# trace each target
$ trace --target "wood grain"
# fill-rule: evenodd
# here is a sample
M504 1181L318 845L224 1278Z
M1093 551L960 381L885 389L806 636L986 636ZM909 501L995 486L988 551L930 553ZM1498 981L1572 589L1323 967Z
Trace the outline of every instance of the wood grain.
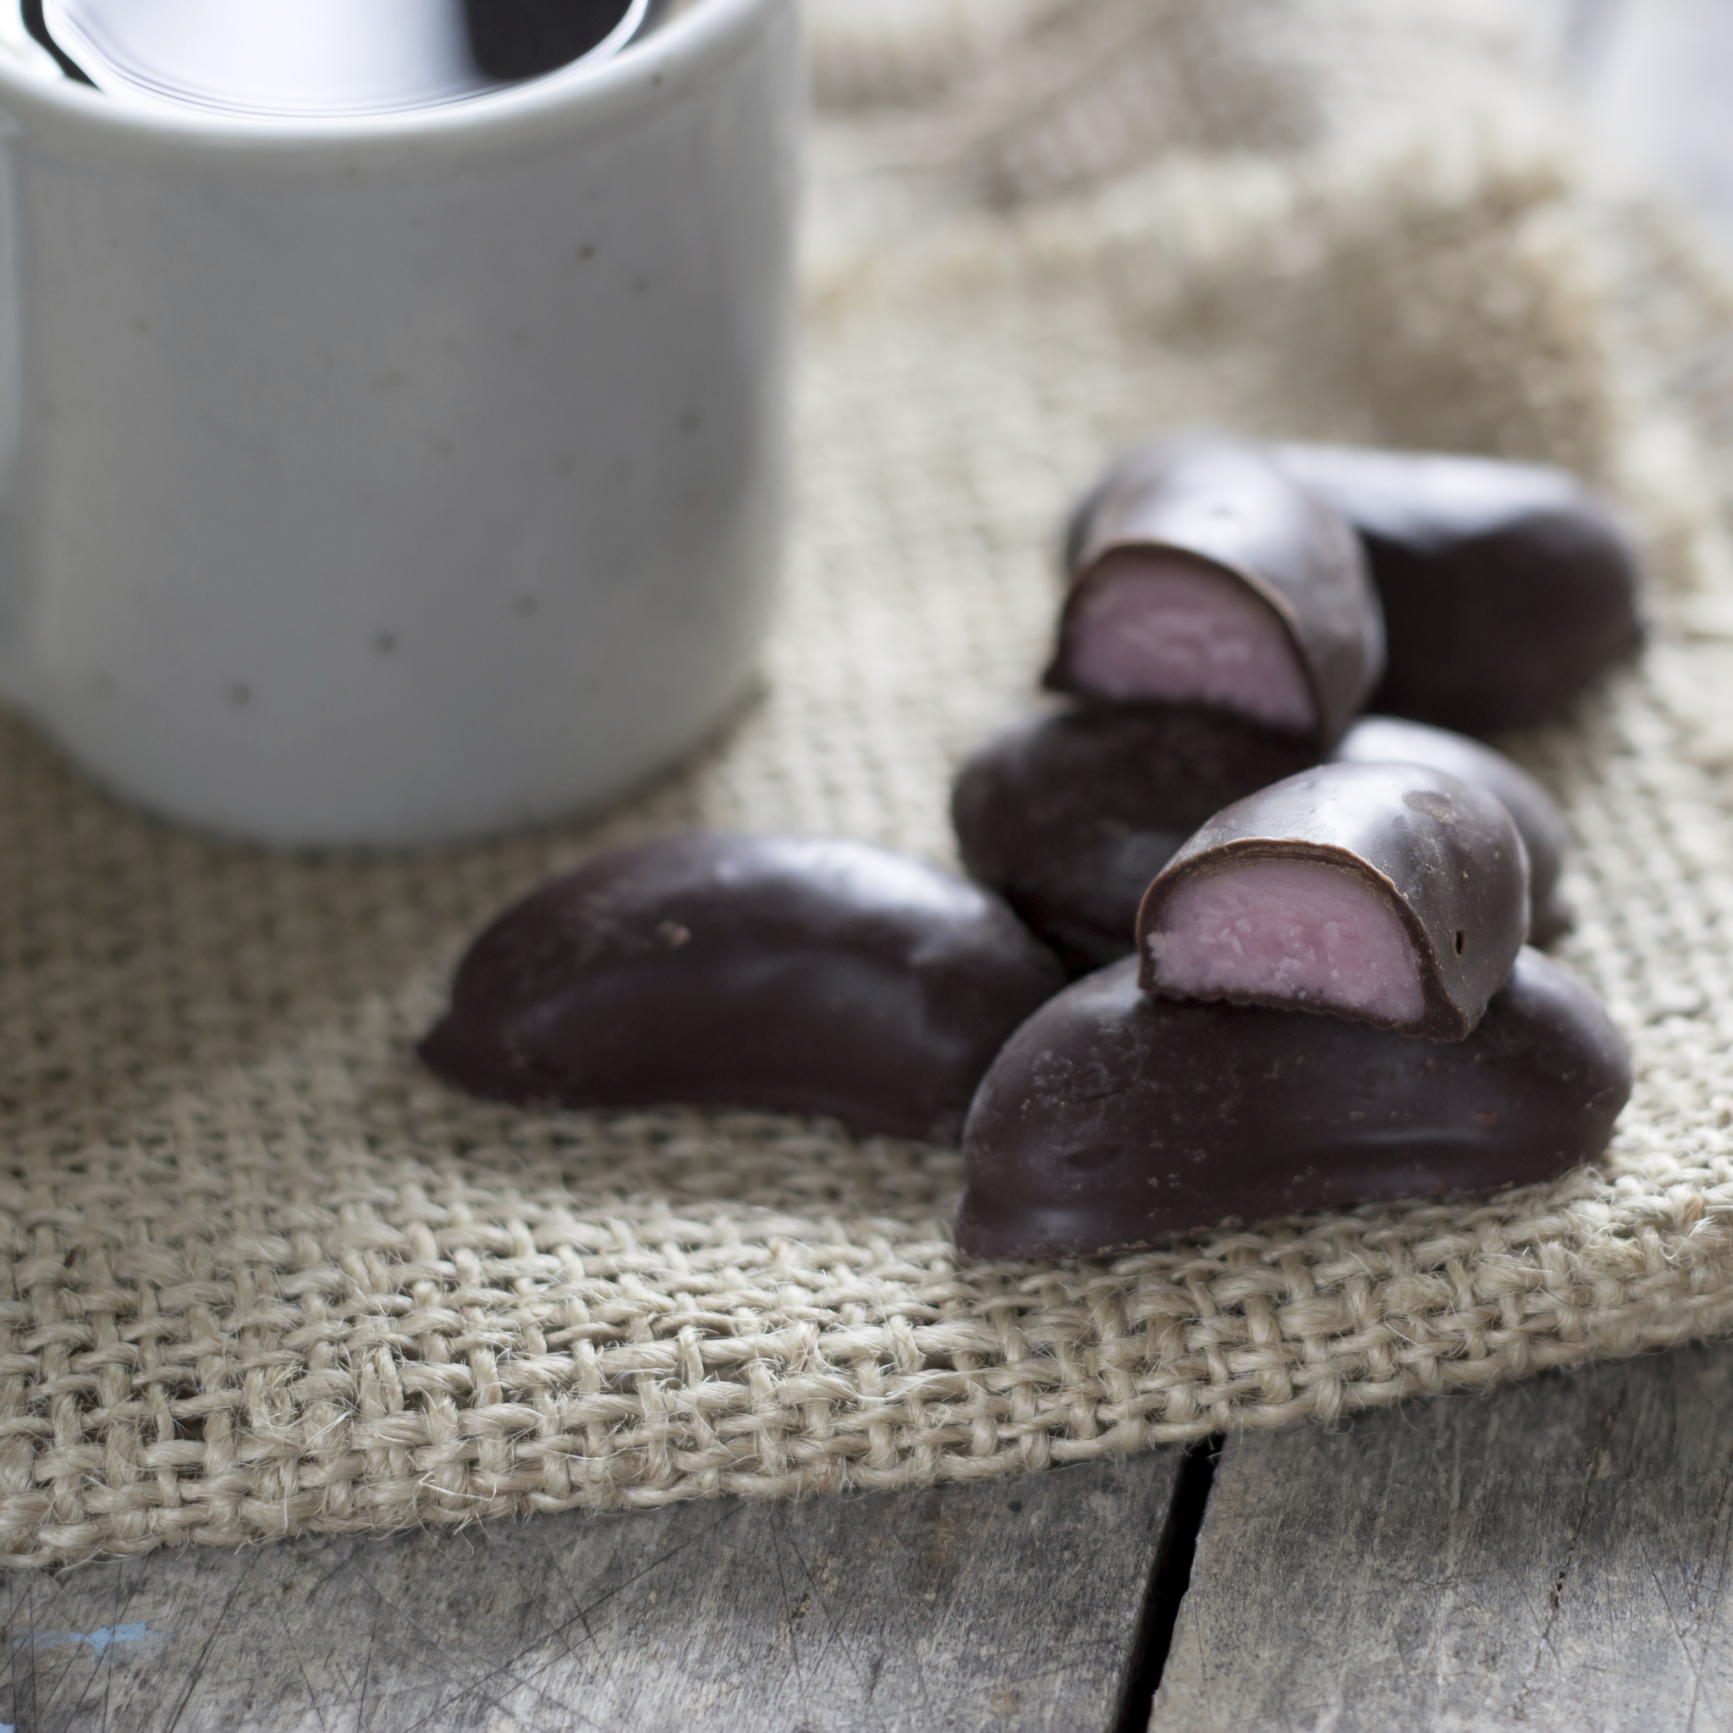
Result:
M1231 1441L1223 1451L1151 1723L1152 1733L1275 1730L1569 1729L1571 1733L1712 1733L1733 1727L1733 1348L1721 1344L1540 1379L1483 1399L1451 1398L1357 1421L1337 1434L1306 1428Z
M202 1551L84 1567L57 1578L17 1572L6 1585L0 1712L21 1733L473 1733L567 1733L573 1729L849 1733L853 1730L1111 1729L1115 1724L1182 1458L1171 1452L968 1486L787 1504L722 1502L611 1516L543 1517L518 1527L373 1539L313 1539L240 1552Z

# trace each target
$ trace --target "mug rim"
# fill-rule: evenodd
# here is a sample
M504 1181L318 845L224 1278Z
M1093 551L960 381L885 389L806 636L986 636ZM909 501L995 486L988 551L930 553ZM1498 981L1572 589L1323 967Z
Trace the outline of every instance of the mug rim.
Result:
M543 76L454 102L362 115L292 117L238 114L166 104L134 107L67 78L48 79L35 76L8 54L0 51L0 131L13 113L27 112L42 120L113 137L114 141L232 152L249 147L304 150L462 139L533 128L546 118L566 115L577 98L588 115L607 110L664 85L669 76L728 52L729 45L756 21L791 0L694 0L653 31L599 61L582 58Z

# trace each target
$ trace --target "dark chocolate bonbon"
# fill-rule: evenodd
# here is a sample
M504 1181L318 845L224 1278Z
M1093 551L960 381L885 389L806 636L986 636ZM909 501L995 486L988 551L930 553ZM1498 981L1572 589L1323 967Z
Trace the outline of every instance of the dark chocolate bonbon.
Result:
M1150 882L1197 827L1225 805L1307 766L1316 756L1307 744L1232 716L1186 707L1105 704L1072 706L1025 716L992 736L964 765L953 786L952 815L964 862L974 877L999 892L1074 973L1083 973L1132 951L1137 911Z
M1370 708L1478 734L1553 718L1641 642L1638 569L1630 544L1604 503L1562 470L1477 458L1301 445L1276 448L1285 472L1352 522L1364 542L1383 606L1387 639L1387 668Z
M1341 735L1378 681L1384 663L1381 613L1358 539L1339 514L1290 480L1263 451L1246 443L1185 437L1142 448L1120 462L1086 500L1073 528L1070 587L1046 684L1096 700L1202 703L1329 745Z
M1563 818L1544 788L1505 755L1462 734L1394 717L1368 716L1355 723L1330 755L1334 762L1413 762L1444 771L1494 796L1508 810L1527 849L1530 877L1530 944L1545 945L1571 929L1572 917L1557 888L1567 836Z
M1400 764L1324 764L1233 803L1200 828L1150 886L1138 915L1137 944L1145 989L1182 997L1325 1012L1445 1041L1459 1041L1475 1028L1492 994L1502 985L1528 930L1527 854L1508 811L1490 795L1438 770Z
M478 1094L509 1100L603 1109L681 1103L831 1115L862 1131L954 1141L976 1085L1006 1037L1064 982L1060 965L995 895L923 863L847 839L692 833L609 854L541 888L500 916L472 945L457 970L450 1010L419 1049L434 1072Z
M1113 1255L1194 1233L1297 1213L1403 1198L1482 1192L1551 1179L1601 1154L1631 1087L1625 1044L1594 995L1560 963L1526 948L1472 1037L1447 1046L1334 1018L1257 1008L1176 1003L1142 994L1131 958L1078 982L1044 1007L1013 1036L983 1081L965 1128L967 1186L956 1221L959 1247L978 1259Z

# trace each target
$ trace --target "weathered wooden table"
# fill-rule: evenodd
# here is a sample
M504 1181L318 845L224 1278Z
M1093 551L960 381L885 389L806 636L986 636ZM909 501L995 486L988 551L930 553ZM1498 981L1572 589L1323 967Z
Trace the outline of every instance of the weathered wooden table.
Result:
M504 1733L577 1729L821 1733L962 1730L1470 1729L1713 1730L1733 1726L1733 1347L1717 1344L1362 1418L1333 1434L1314 1427L981 1485L790 1504L706 1503L643 1514L544 1518L518 1527L180 1554L9 1579L0 1663L0 1718L21 1733L304 1733Z

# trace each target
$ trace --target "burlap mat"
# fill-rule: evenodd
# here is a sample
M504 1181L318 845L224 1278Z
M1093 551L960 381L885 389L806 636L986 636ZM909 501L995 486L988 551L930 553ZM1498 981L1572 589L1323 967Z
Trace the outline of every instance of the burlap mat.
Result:
M763 701L698 763L601 825L413 859L279 859L170 832L91 792L20 726L0 728L0 1234L0 1514L8 1563L553 1510L989 1476L1460 1387L1733 1327L1733 872L1733 585L1725 580L1721 485L1733 419L1721 284L1659 217L1587 165L1501 35L1475 6L1387 0L820 0L811 17L820 101L799 438L805 476L787 602ZM960 1175L956 1154L760 1117L522 1115L458 1098L418 1071L410 1052L468 935L507 899L598 847L690 823L852 833L946 860L948 773L981 732L1026 702L1056 597L1049 550L1063 500L1120 441L1173 421L1557 457L1613 486L1650 542L1661 628L1645 664L1568 726L1513 744L1568 804L1578 845L1568 887L1582 920L1566 949L1635 1043L1641 1082L1605 1169L1483 1205L1435 1204L1284 1223L1105 1265L960 1267L946 1230Z

